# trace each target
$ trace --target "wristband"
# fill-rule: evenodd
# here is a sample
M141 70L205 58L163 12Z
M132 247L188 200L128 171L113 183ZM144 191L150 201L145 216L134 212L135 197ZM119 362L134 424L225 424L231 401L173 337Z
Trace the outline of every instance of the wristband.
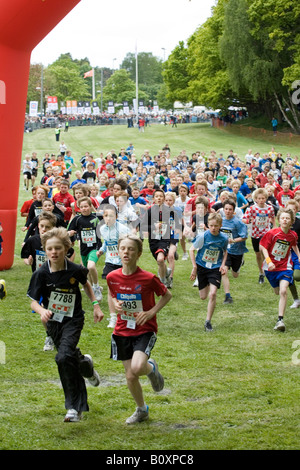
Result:
M270 258L271 257L267 257L265 260L267 264L271 263L272 262Z
M98 304L98 300L97 302L96 300L92 302L92 305L97 305Z

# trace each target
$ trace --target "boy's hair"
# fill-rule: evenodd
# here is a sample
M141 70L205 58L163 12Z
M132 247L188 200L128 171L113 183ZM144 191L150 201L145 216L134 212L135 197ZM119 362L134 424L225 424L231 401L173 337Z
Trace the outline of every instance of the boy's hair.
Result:
M66 228L60 227L55 227L50 230L45 233L45 234L41 235L41 240L44 251L45 251L47 241L55 237L61 240L66 249L68 250L71 248L72 244L68 233Z
M49 197L48 196L49 188L43 185L39 185L38 184L37 189L41 189L43 190L45 194L45 198Z
M154 192L153 197L155 197L155 194L158 192L162 193L164 196L165 199L165 192L161 189L156 189Z
M218 213L210 213L208 217L208 219L207 223L208 223L212 220L216 220L216 221L221 227L222 223L222 216Z
M45 198L44 200L43 198L42 204L46 203L44 202L49 202L54 206L55 205L53 200L49 198Z
M268 196L267 191L263 188L259 188L257 189L253 192L253 200L256 201L256 198L260 195L264 195L267 200Z
M294 206L298 211L299 207L299 202L297 200L293 199L294 200L289 200L286 205L286 209L289 206Z
M115 214L117 217L117 209L114 205L110 204L104 204L103 215L104 215L107 210L112 210Z
M167 191L169 192L166 192L165 196L171 196L173 200L174 203L175 201L177 196L175 192Z
M180 189L184 189L187 193L187 194L189 193L189 189L187 185L185 184L180 184L178 188L180 191Z
M195 200L195 204L197 205L202 203L207 210L209 206L209 202L207 198L202 196L198 196Z
M223 209L225 206L226 205L231 205L234 209L235 211L236 205L236 204L234 200L232 199L226 199L223 204Z
M67 185L69 188L70 185L69 181L66 179L62 179L61 181L61 185Z
M284 213L288 213L291 216L292 226L295 222L295 215L293 211L291 210L293 209L280 208L280 210L279 210L277 215L278 221L279 221L282 214Z
M79 208L82 202L86 202L88 203L90 207L94 207L93 206L91 199L87 196L82 196L84 197L79 198L77 202L77 205Z
M128 201L129 195L127 191L121 191L119 195L118 196L118 197L122 197L127 199Z
M138 249L138 253L141 255L143 251L143 243L141 239L136 235L132 234L129 234L120 236L118 242L118 250L122 241L128 239L134 241L136 244Z
M151 177L147 177L145 181L145 186L149 183L153 183L154 185L154 179Z
M87 196L89 195L89 189L87 185L82 183L79 183L75 185L71 188L73 189L73 193L75 196L75 192L77 189L82 190L82 191L86 197Z
M204 179L200 179L202 180L197 181L194 186L195 189L200 185L205 187L207 190L207 181Z
M57 219L55 215L51 212L43 211L39 214L38 219L39 223L42 220L47 220L51 223L52 227L55 227L56 225Z
M238 179L234 179L231 184L231 187L235 186L233 185L238 185L240 189L241 185L241 183Z

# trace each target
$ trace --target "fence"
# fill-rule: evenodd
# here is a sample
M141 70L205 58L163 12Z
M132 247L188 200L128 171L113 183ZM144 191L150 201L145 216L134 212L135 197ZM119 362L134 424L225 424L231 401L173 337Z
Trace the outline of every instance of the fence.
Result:
M77 127L96 126L119 125L124 125L128 126L128 122L127 118L120 118L104 117L96 116L98 117L86 118L78 118L69 120L69 127ZM31 132L37 129L46 128L55 128L58 122L52 121L49 123L44 123L38 120L39 121L26 121L24 131ZM184 117L177 120L177 124L196 123L207 123L211 122L211 117L205 117L201 116L190 116L189 120ZM148 125L157 124L162 124L163 122L161 118L149 118ZM59 120L59 124L64 127L64 120ZM167 126L172 122L167 121ZM135 118L133 120L135 123Z
M294 134L290 132L277 132L275 136L274 133L275 132L267 130L263 128L257 128L240 124L235 124L227 123L217 118L212 118L212 126L219 129L232 134L260 140L268 141L273 141L273 143L275 138L277 143L299 146L300 144L300 135Z

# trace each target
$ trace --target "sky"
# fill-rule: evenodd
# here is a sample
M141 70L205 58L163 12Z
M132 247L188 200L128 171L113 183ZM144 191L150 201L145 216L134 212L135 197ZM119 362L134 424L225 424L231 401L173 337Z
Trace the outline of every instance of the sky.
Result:
M92 67L107 67L117 70L128 52L135 53L136 47L138 52L149 52L162 60L166 60L179 41L186 41L200 25L204 23L211 15L211 8L216 4L215 0L102 0L83 0L36 46L31 55L31 63L41 63L46 66L52 63L63 53L70 52L73 59L82 59L87 57L90 61Z

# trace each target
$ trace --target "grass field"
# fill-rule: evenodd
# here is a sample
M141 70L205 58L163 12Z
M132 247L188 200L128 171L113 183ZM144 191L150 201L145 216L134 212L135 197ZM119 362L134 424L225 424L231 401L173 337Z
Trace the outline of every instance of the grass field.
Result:
M142 380L146 401L150 409L150 421L130 428L123 423L134 410L134 404L126 386L122 365L109 359L111 330L107 328L108 309L106 299L101 304L106 317L101 324L93 324L90 302L83 298L86 320L80 343L81 352L91 354L103 381L98 388L88 387L90 411L79 424L64 424L64 401L53 352L43 352L44 331L37 315L32 314L26 293L31 274L20 258L23 219L19 216L13 268L0 274L7 282L8 298L0 304L0 338L2 350L5 345L5 358L0 365L0 449L5 450L199 450L263 449L290 450L299 449L299 385L300 367L297 358L297 343L300 339L300 311L287 308L285 333L274 332L273 328L277 317L277 299L268 284L258 285L258 272L250 242L246 243L249 249L239 279L230 281L234 304L223 306L224 292L220 289L213 319L214 333L206 333L203 328L207 303L200 301L198 293L189 280L191 261L181 261L181 254L176 264L172 300L158 316L159 328L158 340L153 353L165 378L165 390L155 395L146 378ZM242 157L251 148L262 153L270 150L273 143L230 136L206 125L178 125L177 128L154 126L146 129L144 135L126 127L72 128L61 137L72 151L76 162L87 150L96 155L134 143L138 158L146 148L155 153L166 143L170 144L172 156L184 148L190 156L192 151L199 150L209 152L213 149L226 155L230 147ZM59 153L53 130L46 129L24 135L23 153L37 151L40 158L47 152ZM156 272L155 263L145 242L145 250L140 264L142 268ZM20 184L19 206L29 197ZM274 145L278 151L295 153L295 148ZM102 258L97 266L102 273L103 263Z

